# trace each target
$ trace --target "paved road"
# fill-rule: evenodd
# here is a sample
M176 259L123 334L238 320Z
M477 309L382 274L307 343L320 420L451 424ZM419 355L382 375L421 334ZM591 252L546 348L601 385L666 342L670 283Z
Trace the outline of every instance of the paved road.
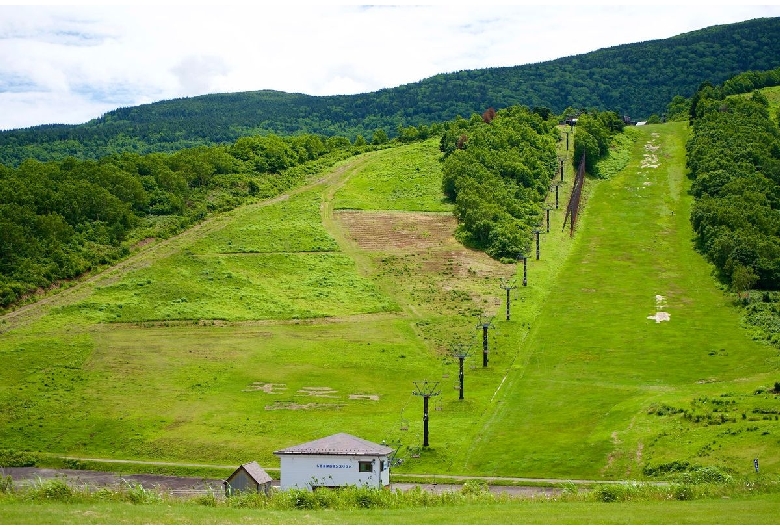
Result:
M129 485L139 484L146 489L157 489L176 495L192 495L203 494L211 491L218 495L223 493L223 480L206 480L197 478L142 474L121 474L100 471L25 467L23 468L0 468L0 475L11 476L15 485L23 487L31 485L40 480L61 479L74 486L101 488L119 487L123 482ZM554 496L560 494L560 489L547 486L489 486L492 492L528 497L539 496ZM433 492L456 491L463 487L459 484L439 484L433 481L423 484L395 482L390 485L392 489L404 491L417 487ZM425 475L414 475L418 477L433 478ZM274 481L272 485L278 486L280 482Z

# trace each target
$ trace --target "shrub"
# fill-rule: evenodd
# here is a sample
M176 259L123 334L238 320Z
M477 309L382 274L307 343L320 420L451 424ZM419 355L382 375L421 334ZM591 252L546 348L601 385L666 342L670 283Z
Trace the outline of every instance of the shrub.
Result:
M159 492L145 489L142 484L132 484L123 480L120 492L121 496L133 504L154 504L162 501L162 497Z
M237 492L233 492L230 496L225 499L225 503L228 507L237 508L260 508L265 507L268 501L269 497L264 494L260 494L255 492L247 492L239 491Z
M356 505L361 508L369 508L381 506L383 504L381 498L381 490L365 487L356 489L355 501Z
M63 466L67 469L82 470L87 469L86 464L78 460L74 459L65 458L63 461Z
M49 500L54 501L67 502L73 498L74 492L68 484L61 480L57 479L44 481L39 478L37 484L29 491L29 495L36 500Z
M217 501L215 496L212 491L210 493L198 496L193 499L193 502L198 505L213 507L217 506Z
M0 479L0 494L13 493L14 489L13 480L11 476L3 475Z
M683 484L674 486L673 493L673 497L678 500L692 500L696 497L693 489L689 484Z
M687 484L725 484L729 483L733 480L731 475L716 467L703 467L694 469L690 472L682 474L682 481Z
M486 481L482 480L470 480L465 482L461 490L461 494L465 496L481 496L486 494L490 494L489 487Z
M616 485L600 485L594 489L594 495L599 501L607 503L612 502L616 502L624 500L624 494L622 486Z
M0 467L32 467L36 465L37 461L33 455L25 452L13 450L0 450Z
M691 464L686 461L671 461L673 462L659 464L655 466L652 466L648 464L643 467L643 474L646 476L660 476L672 473L678 473L687 471L691 468Z

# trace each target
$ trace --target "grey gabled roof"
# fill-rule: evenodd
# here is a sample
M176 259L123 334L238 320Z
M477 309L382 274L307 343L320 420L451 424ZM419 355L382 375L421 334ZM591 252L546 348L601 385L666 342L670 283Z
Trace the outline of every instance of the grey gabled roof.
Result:
M231 474L231 476L224 482L228 482L243 468L249 476L258 484L262 485L272 481L273 479L259 465L256 461L254 461L242 465Z
M315 455L351 455L384 456L393 452L392 448L361 439L351 435L343 433L340 433L323 438L288 448L275 451L274 454L280 455L310 454Z

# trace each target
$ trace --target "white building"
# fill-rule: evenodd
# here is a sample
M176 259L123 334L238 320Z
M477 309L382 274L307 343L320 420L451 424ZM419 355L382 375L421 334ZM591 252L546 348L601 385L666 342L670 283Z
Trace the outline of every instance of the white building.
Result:
M344 433L334 435L273 452L281 459L281 489L313 489L318 487L365 486L377 488L389 486L389 455L393 452L392 448L364 440Z

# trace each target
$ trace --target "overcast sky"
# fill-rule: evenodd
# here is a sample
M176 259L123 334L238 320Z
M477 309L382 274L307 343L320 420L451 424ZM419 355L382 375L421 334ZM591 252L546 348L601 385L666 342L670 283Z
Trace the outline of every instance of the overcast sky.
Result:
M617 45L665 38L719 24L728 24L761 17L780 17L780 5L751 6L621 5L579 6L490 5L366 6L351 5L311 6L296 4L282 6L191 6L144 2L135 6L17 6L0 4L0 130L52 123L83 123L112 109L167 99L211 93L270 89L314 95L353 94L415 82L439 73L498 66L513 66L555 59Z

